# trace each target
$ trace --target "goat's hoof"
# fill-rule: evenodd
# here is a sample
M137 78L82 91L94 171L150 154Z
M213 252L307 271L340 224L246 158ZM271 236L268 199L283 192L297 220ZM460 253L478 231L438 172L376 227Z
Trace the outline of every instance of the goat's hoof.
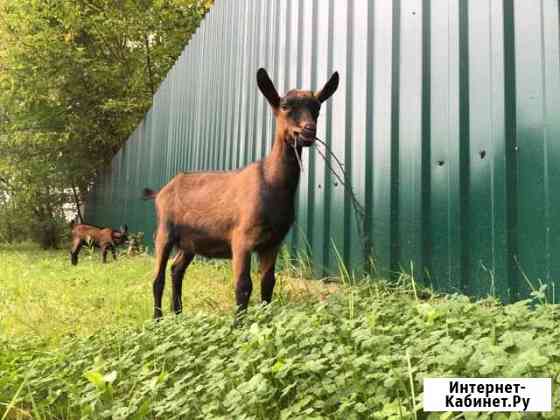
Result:
M246 318L246 311L240 311L242 312L238 312L235 316L232 325L235 329L236 328L242 327L245 322Z

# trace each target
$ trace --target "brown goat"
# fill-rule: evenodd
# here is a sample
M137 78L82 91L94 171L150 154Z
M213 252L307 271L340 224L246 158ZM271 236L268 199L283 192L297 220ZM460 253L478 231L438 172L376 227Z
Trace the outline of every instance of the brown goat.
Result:
M102 253L102 262L106 263L107 251L110 249L115 260L116 260L116 246L126 242L128 238L128 228L126 224L118 230L107 228L102 228L87 224L72 224L72 238L71 261L72 265L77 265L78 261L78 255L82 246L89 242L93 242L94 246L99 247Z
M319 92L292 90L280 98L266 71L260 68L257 73L257 85L271 106L276 120L276 130L272 151L263 159L238 170L218 172L179 173L157 193L145 188L144 199L154 198L158 219L158 225L155 238L156 274L153 284L154 304L154 318L162 317L162 297L166 264L172 250L175 246L179 251L172 264L172 309L178 314L182 309L182 282L185 271L196 255L214 258L232 258L236 287L236 301L239 313L247 308L252 289L250 271L251 253L257 252L262 277L261 296L264 303L270 302L275 284L275 262L282 242L294 221L294 199L300 176L300 158L303 148L314 144L316 136L316 123L322 103L336 91L339 81L338 73L334 73Z

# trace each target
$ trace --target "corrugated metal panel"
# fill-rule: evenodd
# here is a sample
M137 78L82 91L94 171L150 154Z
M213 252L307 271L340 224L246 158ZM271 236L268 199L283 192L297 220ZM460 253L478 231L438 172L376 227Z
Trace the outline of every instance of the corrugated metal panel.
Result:
M310 251L317 271L336 270L338 252L352 269L361 268L370 254L379 273L386 276L413 270L417 279L444 291L460 291L475 295L496 294L508 302L529 294L528 277L537 288L540 282L550 284L549 295L560 300L560 190L554 187L560 184L560 56L559 9L557 0L526 1L522 0L324 0L218 0L155 95L152 108L98 181L88 204L88 219L99 224L118 225L127 221L131 229L145 231L149 239L155 225L152 203L139 200L142 187L160 188L180 170L233 169L263 157L271 148L274 123L266 102L256 89L255 74L258 67L267 67L280 92L297 87L318 89L335 69L341 73L341 87L323 109L317 131L343 163L358 199L366 210L364 225L371 247L365 247L360 221L342 185L332 176L317 150L304 151L304 169L297 204L297 224L286 241L294 249Z

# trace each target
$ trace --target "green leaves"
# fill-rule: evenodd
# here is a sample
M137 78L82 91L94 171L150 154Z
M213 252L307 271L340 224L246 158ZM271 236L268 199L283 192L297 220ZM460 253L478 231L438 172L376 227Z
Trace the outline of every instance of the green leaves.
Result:
M96 371L89 371L84 374L84 375L90 382L98 388L101 388L105 386L104 376L100 373Z
M86 200L88 191L100 170L108 163L139 122L150 105L153 93L198 26L212 2L202 0L86 1L63 0L54 2L22 0L6 0L0 3L0 151L0 178L10 177L10 188L0 181L0 241L30 239L30 232L14 232L18 225L31 220L35 224L33 232L41 232L45 225L55 225L63 215L63 206L69 203L76 204L69 190L76 187L81 202ZM31 209L38 201L40 209ZM4 226L15 219L15 224Z
M10 340L7 354L0 354L0 370L10 372L6 381L0 380L0 401L10 401L25 376L31 394L18 396L18 404L28 404L32 395L42 411L52 418L147 418L250 418L254 419L339 418L411 419L421 403L423 377L444 376L467 377L487 376L508 377L522 376L551 377L557 386L560 373L557 326L549 321L559 309L551 305L539 305L530 310L527 303L508 306L487 303L472 303L462 298L437 299L418 306L414 298L405 294L377 294L354 287L352 298L356 312L351 320L347 311L349 295L344 291L332 295L326 303L273 304L266 307L251 307L244 328L231 328L231 316L190 313L177 317L169 317L156 324L148 323L142 328L108 329L89 338L70 338L51 351L41 351L22 340ZM457 418L458 413L425 414L419 410L417 418L442 419ZM556 414L560 413L560 387L553 386ZM495 418L469 413L465 418ZM520 418L504 412L499 418ZM36 360L34 369L28 369L30 359ZM0 338L0 348L8 342Z

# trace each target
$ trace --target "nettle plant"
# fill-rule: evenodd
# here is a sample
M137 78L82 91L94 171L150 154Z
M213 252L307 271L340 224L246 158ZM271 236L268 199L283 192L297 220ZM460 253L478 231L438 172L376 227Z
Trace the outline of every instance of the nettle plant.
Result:
M127 236L129 241L128 243L127 256L134 256L146 253L147 251L147 247L144 240L144 232L137 232L135 233L131 233Z

